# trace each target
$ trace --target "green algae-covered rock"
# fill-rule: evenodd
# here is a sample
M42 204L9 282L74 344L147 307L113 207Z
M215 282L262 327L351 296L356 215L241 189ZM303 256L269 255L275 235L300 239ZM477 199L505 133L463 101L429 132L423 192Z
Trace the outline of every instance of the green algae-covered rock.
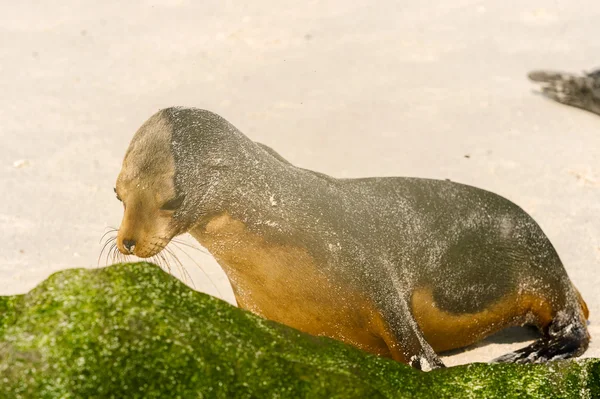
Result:
M333 340L313 337L279 324L262 319L219 300L192 290L154 265L142 263L120 265L94 270L77 269L57 273L26 295L0 298L0 398L244 398L248 397L383 398L453 398L468 397L503 398L508 397L559 398L600 397L600 360L594 359L528 366L475 364L423 373L389 360L372 356Z

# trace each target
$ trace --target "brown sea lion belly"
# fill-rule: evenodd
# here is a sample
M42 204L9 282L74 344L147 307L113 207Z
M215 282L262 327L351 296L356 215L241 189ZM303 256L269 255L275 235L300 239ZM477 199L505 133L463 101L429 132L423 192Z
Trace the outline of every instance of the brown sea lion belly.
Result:
M335 338L377 355L393 357L384 339L385 329L380 316L368 298L361 293L341 285L321 270L316 259L305 249L289 245L275 245L266 241L260 235L250 232L244 223L225 214L213 218L203 227L196 228L191 234L208 249L223 268L231 282L236 300L239 306L261 316L293 327L313 335Z

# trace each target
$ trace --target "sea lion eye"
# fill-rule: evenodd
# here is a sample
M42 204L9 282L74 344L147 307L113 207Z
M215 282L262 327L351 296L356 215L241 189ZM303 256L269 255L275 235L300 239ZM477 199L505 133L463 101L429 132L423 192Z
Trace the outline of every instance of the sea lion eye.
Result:
M116 193L116 198L120 201L122 202L122 200L117 193L116 188L117 187L113 188L115 195Z
M182 204L184 200L185 196L186 195L181 195L177 197L166 202L160 209L163 210L172 211L177 210Z

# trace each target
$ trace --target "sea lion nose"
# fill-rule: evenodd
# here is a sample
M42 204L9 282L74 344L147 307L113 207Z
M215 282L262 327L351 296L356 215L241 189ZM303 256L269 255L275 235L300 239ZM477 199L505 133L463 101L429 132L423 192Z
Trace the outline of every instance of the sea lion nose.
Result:
M132 253L135 247L136 242L133 240L125 239L127 240L123 240L123 245L128 252L131 253Z

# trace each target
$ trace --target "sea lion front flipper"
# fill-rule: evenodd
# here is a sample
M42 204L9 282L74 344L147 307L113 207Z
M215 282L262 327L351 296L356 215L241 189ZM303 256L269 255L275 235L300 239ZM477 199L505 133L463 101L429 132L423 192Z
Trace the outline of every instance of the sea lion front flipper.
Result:
M380 310L380 334L388 347L394 360L405 363L422 371L428 371L437 368L445 367L445 365L426 340L418 324L409 309L407 301L403 298L394 298L394 300L386 301L384 308Z
M542 93L549 98L561 103L583 109L600 115L600 70L585 74L584 76L580 76L572 74L551 71L537 70L528 74L529 79L542 85Z

